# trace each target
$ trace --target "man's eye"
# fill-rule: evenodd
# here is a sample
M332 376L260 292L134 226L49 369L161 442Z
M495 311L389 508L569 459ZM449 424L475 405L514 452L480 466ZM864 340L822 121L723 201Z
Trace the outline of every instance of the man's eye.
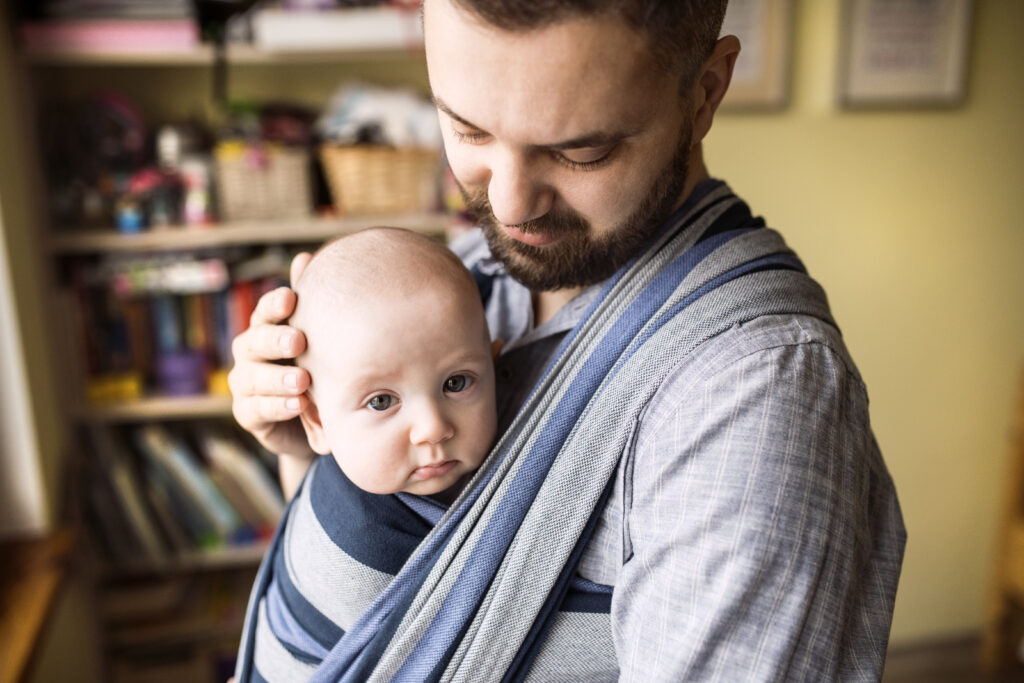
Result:
M451 129L456 139L460 142L474 144L482 142L487 137L487 133L480 131L460 131L453 126Z
M570 150L553 152L554 158L563 165L573 170L582 171L595 170L603 166L612 159L617 148L613 146L604 146L602 147Z
M444 391L450 393L457 393L465 390L471 383L470 379L464 375L455 375L446 379L444 386Z
M383 394L372 397L368 402L367 405L371 410L378 411L384 411L391 407L395 401L395 397L387 394Z
M590 164L599 162L609 155L612 149L609 145L600 147L566 150L562 151L561 155L568 161L579 164Z

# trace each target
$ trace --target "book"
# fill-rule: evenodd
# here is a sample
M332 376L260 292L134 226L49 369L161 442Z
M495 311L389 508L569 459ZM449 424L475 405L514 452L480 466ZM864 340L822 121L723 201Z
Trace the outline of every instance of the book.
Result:
M279 486L255 455L247 450L235 440L216 433L208 428L199 433L198 440L212 468L223 472L233 480L258 512L266 527L274 528L284 513L285 503Z
M135 430L136 445L151 462L158 463L200 514L211 523L219 538L230 542L243 525L237 514L217 489L208 475L198 464L195 457L182 441L171 436L163 426L156 424L147 424Z
M131 532L139 542L146 558L155 561L165 561L168 556L168 551L148 511L142 486L135 473L131 461L131 454L122 447L108 427L96 425L89 428L89 437L93 450L95 462L102 474L106 476L113 494L114 501L118 504L124 519Z

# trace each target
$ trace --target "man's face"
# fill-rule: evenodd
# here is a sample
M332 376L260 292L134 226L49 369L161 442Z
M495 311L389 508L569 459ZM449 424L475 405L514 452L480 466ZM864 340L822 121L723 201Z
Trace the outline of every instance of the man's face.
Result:
M692 139L689 109L679 94L677 79L657 68L644 37L612 17L573 18L535 31L509 32L490 26L446 0L425 1L425 39L431 86L438 106L448 160L472 210L477 214L494 254L505 263L511 275L535 291L548 291L588 285L605 279L642 247L659 228L661 222L682 200Z

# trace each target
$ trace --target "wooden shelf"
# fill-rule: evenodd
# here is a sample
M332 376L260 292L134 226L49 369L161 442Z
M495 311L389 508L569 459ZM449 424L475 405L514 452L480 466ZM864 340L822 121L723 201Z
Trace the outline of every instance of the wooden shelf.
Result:
M49 240L50 252L57 254L83 254L87 253L165 251L250 244L315 242L378 225L386 225L404 228L433 235L443 235L451 220L448 215L437 213L368 215L339 218L307 218L232 222L203 227L169 227L132 234L119 233L112 230L91 230L71 231L52 234Z
M99 405L86 405L77 407L73 412L75 418L84 422L102 423L133 422L153 420L182 419L212 417L227 417L231 415L231 398L227 396L205 396L168 397L150 397L137 400Z
M100 52L89 50L25 50L22 54L28 64L34 66L81 67L211 67L214 62L214 51L210 45L200 45L188 50L156 52L138 51L118 51ZM344 61L349 62L372 61L395 61L424 58L422 46L417 45L406 48L384 47L378 49L294 50L268 50L242 44L228 46L227 60L228 66L244 66L287 63L302 64Z
M69 529L61 529L44 538L3 543L0 547L4 559L0 579L0 681L20 681L35 650L38 637L42 632L66 571L66 566L73 548L73 537Z
M215 570L257 568L269 546L269 541L261 541L244 545L231 545L213 549L197 550L180 554L163 561L142 560L136 563L105 567L102 572L103 578L110 581L154 575L173 575Z

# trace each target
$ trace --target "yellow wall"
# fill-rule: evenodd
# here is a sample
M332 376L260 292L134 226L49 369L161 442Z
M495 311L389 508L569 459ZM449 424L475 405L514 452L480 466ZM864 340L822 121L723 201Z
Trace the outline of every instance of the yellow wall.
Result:
M899 492L909 537L893 625L893 643L964 633L980 626L990 573L1008 449L1007 435L1017 378L1024 365L1024 55L1018 36L1024 25L1024 3L1017 0L976 0L967 102L952 110L843 111L834 102L840 0L798 0L795 4L795 48L791 105L781 113L720 115L705 147L711 173L724 178L787 237L828 292L839 324L869 387L873 425Z

